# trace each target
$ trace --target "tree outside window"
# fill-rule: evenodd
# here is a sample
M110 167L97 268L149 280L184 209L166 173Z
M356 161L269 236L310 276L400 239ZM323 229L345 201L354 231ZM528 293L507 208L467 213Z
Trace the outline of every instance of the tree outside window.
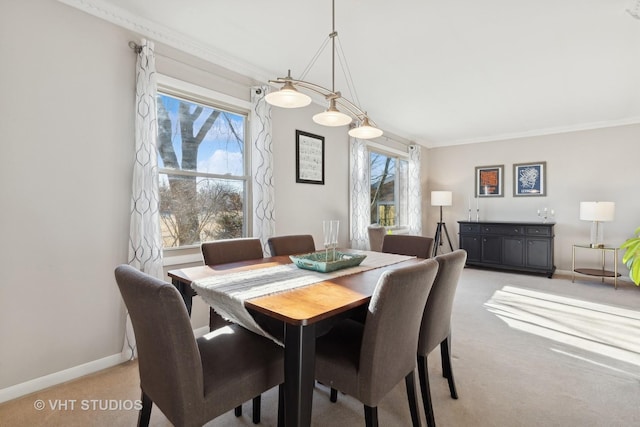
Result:
M163 93L158 93L158 153L161 226L164 248L195 245L205 241L246 236L246 216L247 178L245 174L245 138L246 116L208 105Z
M370 192L370 202L371 223L377 223L386 227L398 227L406 225L407 213L406 201L407 197L407 160L390 156L374 151L370 151L370 181L371 185Z

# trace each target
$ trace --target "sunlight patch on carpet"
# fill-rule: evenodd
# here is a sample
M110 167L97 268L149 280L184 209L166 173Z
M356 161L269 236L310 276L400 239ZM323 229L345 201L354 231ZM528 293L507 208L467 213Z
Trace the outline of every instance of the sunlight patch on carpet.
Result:
M496 292L484 305L491 312L507 323L510 327L618 360L640 366L640 312L607 305L588 302L537 291L510 286L506 286Z

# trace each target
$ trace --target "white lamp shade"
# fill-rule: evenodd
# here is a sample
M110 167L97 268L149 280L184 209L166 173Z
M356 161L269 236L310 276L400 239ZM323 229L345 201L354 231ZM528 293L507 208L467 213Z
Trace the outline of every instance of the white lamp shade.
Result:
M613 221L615 212L615 202L598 202L594 201L592 202L580 202L580 219L588 221L597 221L601 222L608 221Z
M366 126L362 125L352 129L348 132L350 136L359 139L369 139L376 138L383 135L383 131L378 128L370 126Z
M359 139L370 139L382 136L383 132L382 130L376 127L371 126L368 117L365 117L360 126L354 128L349 130L348 134L352 137Z
M431 191L431 206L452 206L452 191Z
M298 91L289 83L285 83L282 89L274 92L271 92L265 96L265 101L272 105L283 108L298 108L306 106L311 103L311 97Z
M328 109L328 110L317 114L313 116L313 121L321 125L334 127L339 126L343 126L351 123L352 119L351 117L337 110Z

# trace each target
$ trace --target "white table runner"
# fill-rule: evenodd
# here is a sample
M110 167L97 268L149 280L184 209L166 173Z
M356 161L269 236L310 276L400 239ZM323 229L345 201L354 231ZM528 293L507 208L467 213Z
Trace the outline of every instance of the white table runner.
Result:
M282 343L262 329L255 321L243 305L245 300L291 290L338 277L357 273L394 264L413 258L408 256L375 252L364 252L367 256L359 266L343 269L328 273L322 273L298 268L295 264L289 264L241 271L213 276L192 282L192 287L214 310L224 318L239 324L252 331L267 337L282 345Z

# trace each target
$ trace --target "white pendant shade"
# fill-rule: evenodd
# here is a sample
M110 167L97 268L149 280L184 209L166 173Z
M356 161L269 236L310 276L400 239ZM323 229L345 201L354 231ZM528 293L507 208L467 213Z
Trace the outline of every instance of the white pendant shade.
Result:
M348 133L351 137L359 139L369 139L376 138L382 136L383 132L381 129L371 126L367 117L366 116L361 125L350 130Z
M352 119L350 116L339 111L335 107L335 102L333 99L329 108L325 111L317 114L313 116L313 121L321 125L334 127L339 126L343 126L351 123Z
M306 106L311 103L311 97L296 90L290 82L286 82L280 90L267 94L265 97L266 102L272 105L283 108L298 108Z

